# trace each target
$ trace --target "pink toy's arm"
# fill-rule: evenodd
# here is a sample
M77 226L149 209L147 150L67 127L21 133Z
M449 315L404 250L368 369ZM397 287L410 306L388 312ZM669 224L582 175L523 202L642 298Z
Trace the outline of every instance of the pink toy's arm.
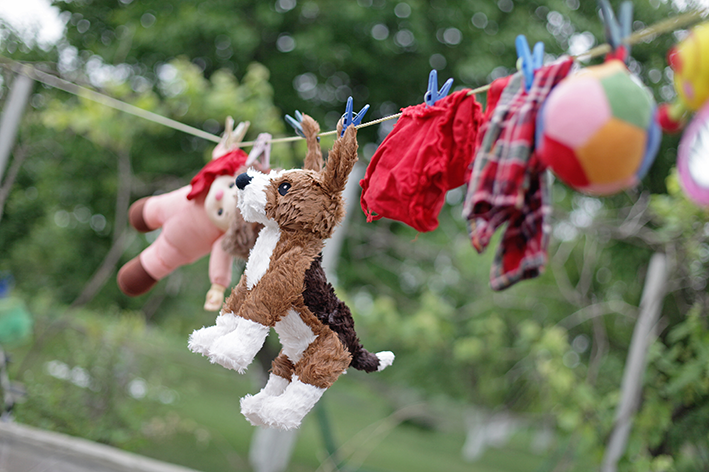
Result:
M221 308L226 288L231 284L233 256L225 252L222 246L223 235L213 243L209 263L209 276L212 284L209 291L207 292L204 309L208 311L217 311Z
M222 305L224 297L224 293L226 289L226 287L216 284L212 284L206 295L204 307L205 311L219 311Z
M216 284L227 287L231 284L232 274L232 268L233 256L226 252L222 246L223 235L213 243L209 263L209 277L212 284Z

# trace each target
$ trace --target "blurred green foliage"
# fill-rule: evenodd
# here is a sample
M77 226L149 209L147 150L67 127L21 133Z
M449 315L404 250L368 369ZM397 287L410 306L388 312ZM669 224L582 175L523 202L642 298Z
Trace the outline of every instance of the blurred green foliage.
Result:
M359 335L370 350L391 349L398 355L394 367L378 375L394 393L401 386L415 389L428 400L442 397L488 411L508 411L536 424L554 424L559 440L554 442L548 470L585 470L600 461L613 425L621 379L650 255L658 250L669 255L670 273L658 340L652 345L641 403L621 470L696 470L708 467L709 388L706 377L708 214L685 199L673 173L678 137L666 136L651 172L639 188L603 200L580 195L554 183L553 237L546 274L497 294L490 291L487 280L496 240L482 256L473 251L461 216L463 189L450 191L436 231L422 235L401 224L383 220L369 225L360 211L352 211L337 275L338 294L354 309ZM476 87L511 72L515 66L514 37L521 32L554 55L603 42L603 29L594 3L572 0L422 1L359 0L346 2L214 0L201 2L153 0L55 2L67 24L66 38L51 49L29 47L5 25L0 36L0 53L56 70L67 79L92 85L121 100L219 135L226 115L252 123L247 140L264 131L277 135L289 134L280 117L297 109L318 119L324 129L333 128L351 94L357 107L373 104L366 122L422 101L430 68L438 69L440 80L454 76L456 87ZM126 225L117 176L121 158L130 160L130 200L185 185L210 156L212 144L38 84L23 122L18 149L28 154L5 205L0 234L0 269L13 272L21 296L63 306L74 302ZM178 270L146 296L127 300L110 279L86 306L103 314L116 335L68 326L67 339L54 345L63 363L106 372L105 383L121 382L122 346L140 344L145 327L123 311L142 313L152 328L182 336L214 319L199 308L208 286L205 260ZM42 375L27 383L37 404L24 406L17 416L29 422L132 448L125 433L153 423L130 399L106 398L90 390L70 391L67 383ZM668 33L633 47L630 67L652 90L658 103L674 97L664 54L679 36ZM671 1L635 1L635 31L677 12ZM366 162L391 127L392 121L360 131L359 142ZM88 411L71 418L71 407L84 401L110 406L115 431ZM273 146L273 162L284 167L298 165L304 150L301 144ZM119 262L126 262L149 244L146 236L132 234ZM3 72L2 97L6 97L12 76ZM95 355L103 343L107 353Z

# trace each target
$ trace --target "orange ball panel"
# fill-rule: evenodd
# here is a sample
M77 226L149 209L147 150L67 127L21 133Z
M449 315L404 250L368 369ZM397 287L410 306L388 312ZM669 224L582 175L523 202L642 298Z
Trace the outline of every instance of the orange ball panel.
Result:
M590 182L594 184L609 184L627 179L636 173L641 164L646 145L647 136L646 131L612 117L587 144L577 149L576 153L581 166L584 170Z

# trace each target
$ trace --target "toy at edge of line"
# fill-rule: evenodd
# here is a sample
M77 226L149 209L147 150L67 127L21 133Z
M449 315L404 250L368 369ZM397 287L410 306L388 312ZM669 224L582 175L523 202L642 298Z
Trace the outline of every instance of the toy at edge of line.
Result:
M566 184L579 192L599 196L611 195L637 185L647 172L655 158L661 137L661 132L656 119L656 106L651 94L636 77L631 74L623 62L617 59L611 59L599 65L588 67L564 79L550 94L537 117L536 142L536 151L541 161L548 167Z
M677 152L677 164L678 178L682 189L689 199L699 206L705 207L709 206L709 175L706 157L707 153L706 144L709 119L709 59L707 55L709 48L709 23L703 23L689 30L687 36L668 51L667 61L673 72L674 88L677 96L673 102L660 104L658 116L661 127L667 133L682 133Z
M209 357L211 362L243 373L262 347L271 327L275 329L283 348L273 363L267 384L259 393L241 398L241 411L250 423L288 430L297 428L322 395L348 367L370 372L382 370L393 362L394 356L389 350L373 354L364 349L357 337L349 308L337 298L322 269L320 256L324 243L344 217L345 206L342 194L350 172L358 158L355 126L347 127L343 136L337 137L324 168L317 138L320 126L308 115L302 115L302 125L308 149L303 169L276 171L265 174L251 169L237 177L239 208L245 220L264 225L254 246L239 284L234 288L214 326L200 329L191 334L188 347L193 351ZM342 133L341 123L338 127L338 136Z
M120 269L117 276L118 287L128 296L138 296L148 292L159 281L181 266L192 263L210 253L209 274L211 286L206 295L204 309L210 311L218 311L223 303L225 289L231 284L233 256L245 260L257 237L261 225L245 222L236 207L237 201L234 179L236 174L245 170L248 158L243 150L236 148L248 128L248 122L242 123L232 132L233 121L227 120L227 128L221 141L213 151L213 159L200 170L188 185L168 193L140 199L131 205L129 212L129 220L132 226L141 232L149 232L160 228L161 232L153 243ZM266 156L262 165L268 165Z
M665 103L660 106L659 113L659 121L664 131L670 133L677 132L684 128L688 119L688 115L699 110L709 99L709 49L709 23L703 23L689 30L689 34L685 38L670 49L667 55L667 61L673 72L674 87L678 97L671 103Z

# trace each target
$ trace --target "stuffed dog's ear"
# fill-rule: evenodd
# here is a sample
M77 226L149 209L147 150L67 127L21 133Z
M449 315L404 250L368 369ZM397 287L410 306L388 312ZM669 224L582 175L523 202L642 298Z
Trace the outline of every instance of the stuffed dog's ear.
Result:
M357 154L358 145L356 138L356 129L353 125L346 129L344 136L335 141L331 150L328 155L328 160L322 173L323 177L323 184L327 191L332 194L342 192L345 188L349 175L358 159Z
M305 135L307 146L307 154L305 158L303 168L306 170L313 170L317 172L320 172L323 166L323 161L321 149L317 135L319 134L320 130L319 124L314 119L307 115L303 114L301 123L304 135Z

